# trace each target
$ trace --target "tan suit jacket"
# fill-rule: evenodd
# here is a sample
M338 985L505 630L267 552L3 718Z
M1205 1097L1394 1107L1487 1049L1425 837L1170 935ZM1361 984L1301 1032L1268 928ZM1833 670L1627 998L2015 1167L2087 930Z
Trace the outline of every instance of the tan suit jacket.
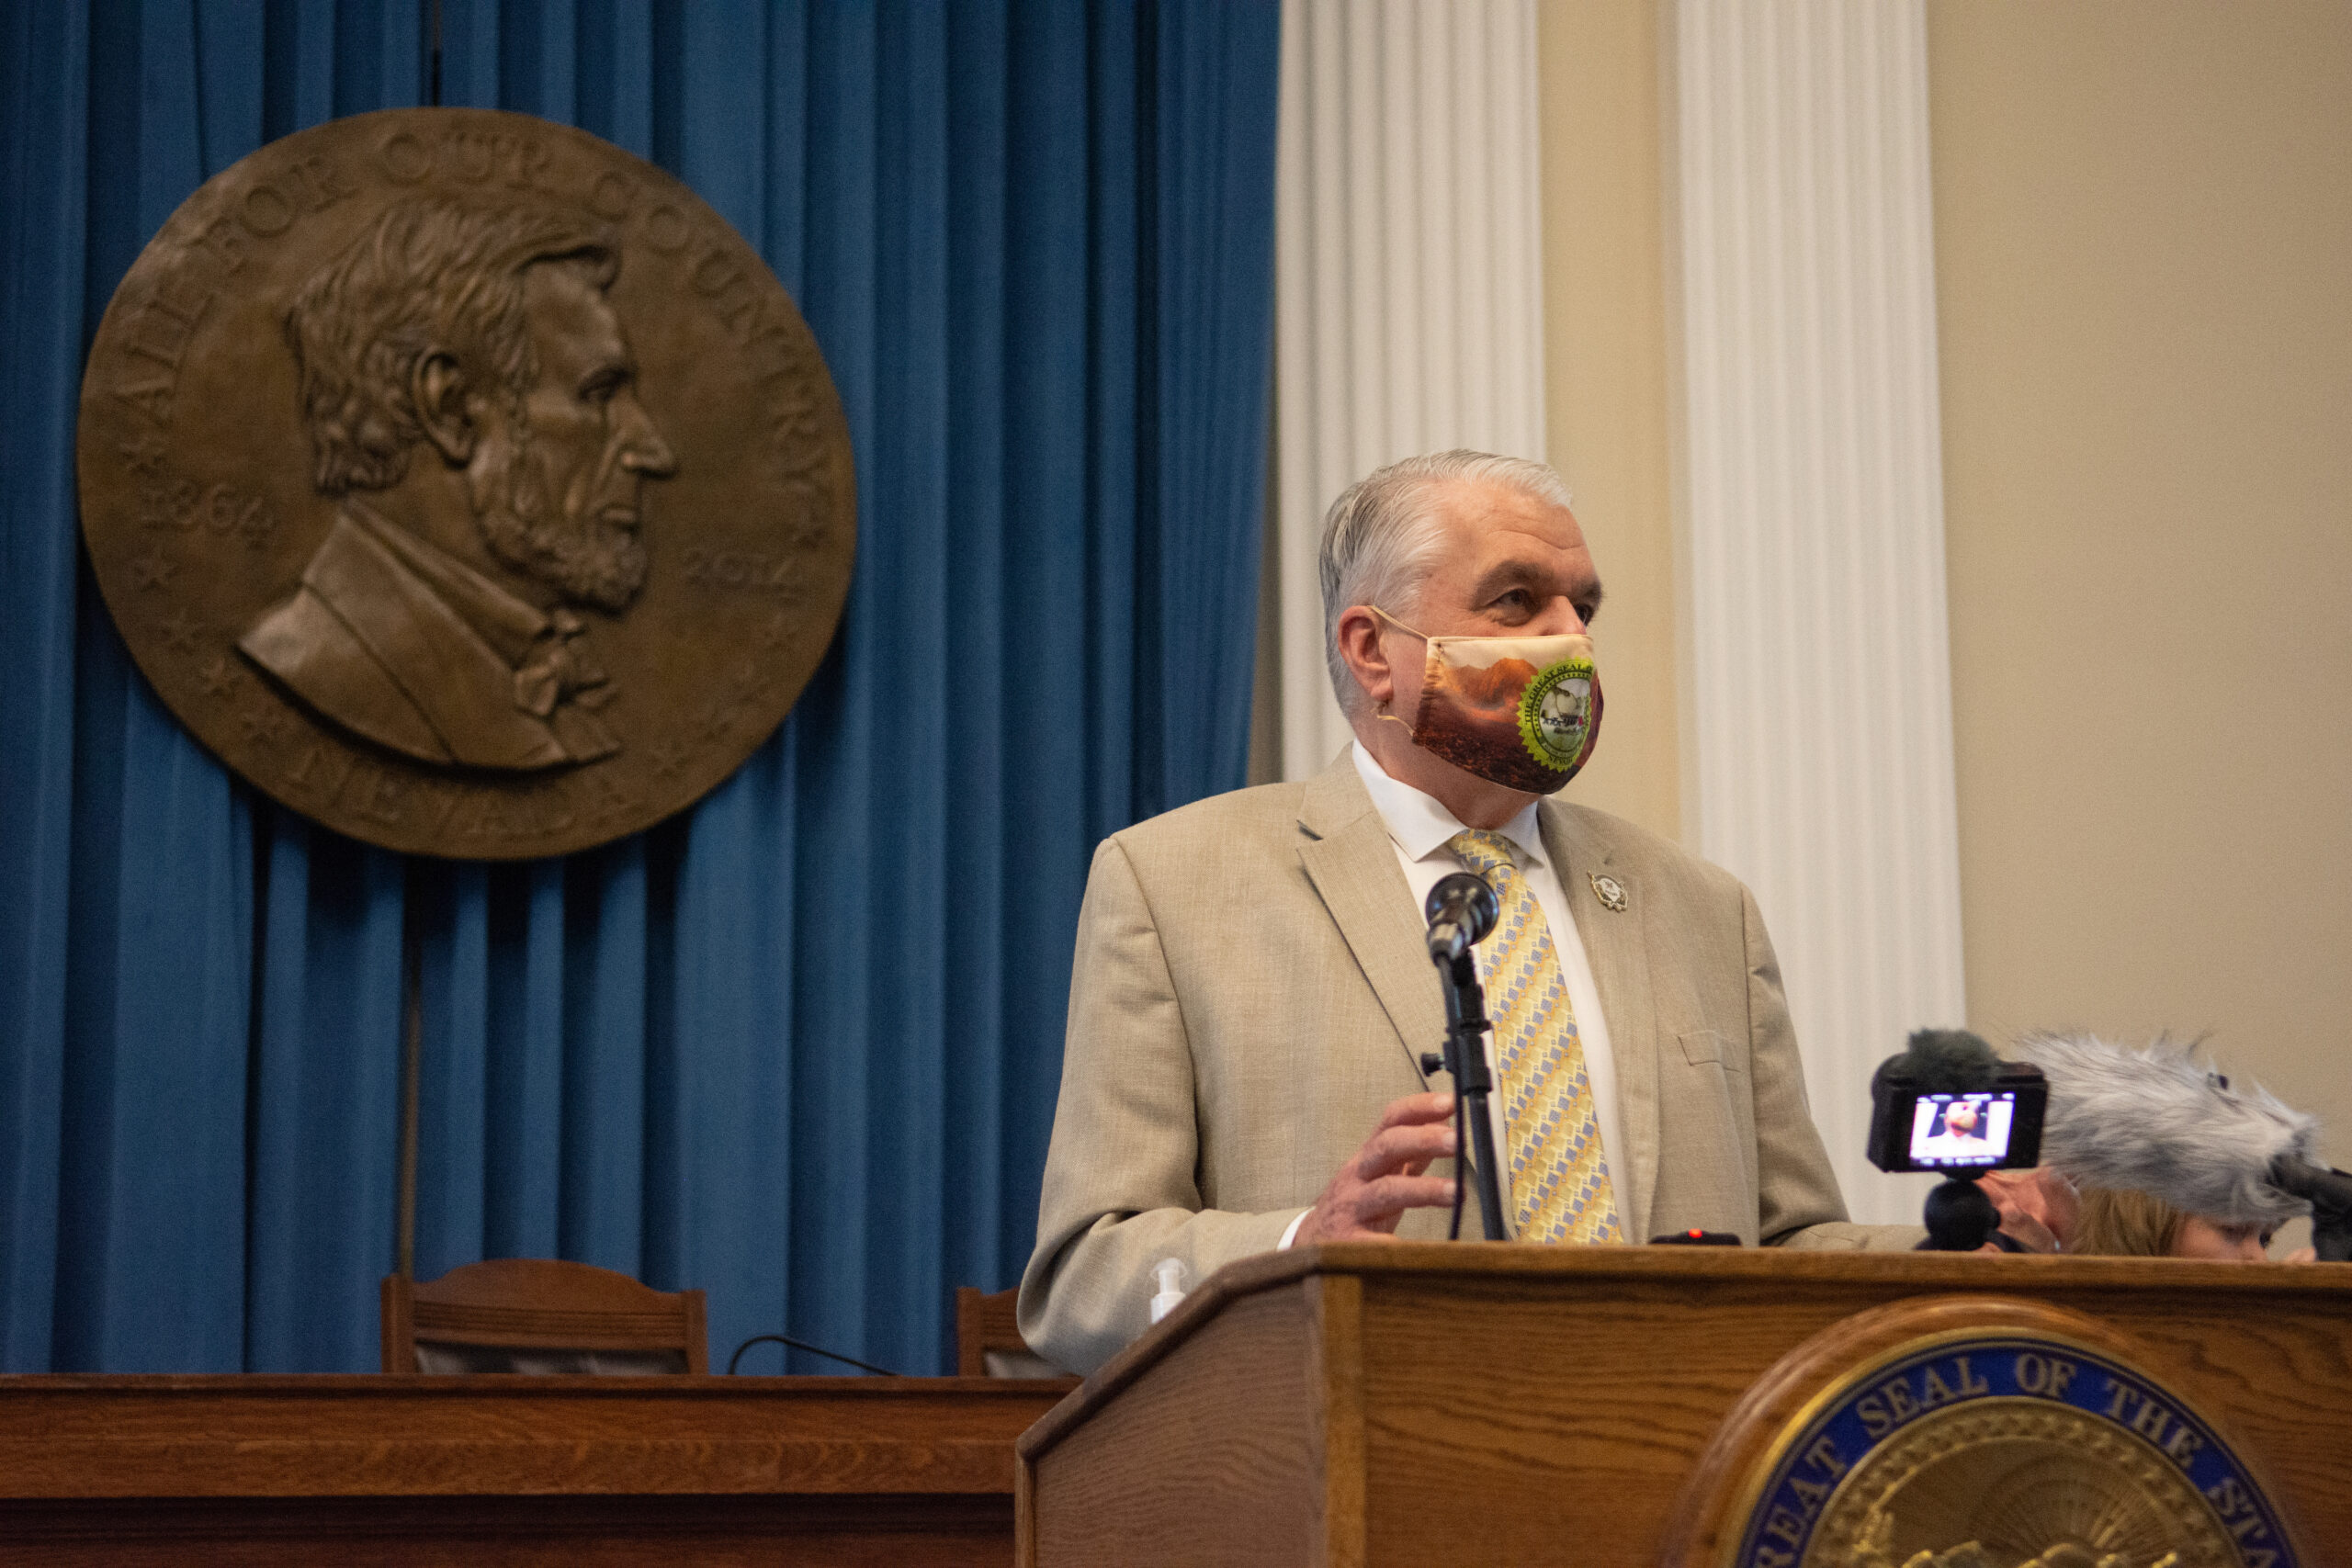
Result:
M1071 1371L1091 1371L1147 1327L1153 1263L1182 1258L1196 1284L1228 1261L1270 1249L1373 1131L1387 1103L1428 1087L1417 1057L1442 1042L1442 996L1391 839L1346 752L1311 783L1251 788L1194 804L1114 835L1097 849L1080 920L1062 1083L1042 1192L1038 1242L1021 1285L1018 1325L1037 1352ZM1850 1225L1810 1111L1772 950L1753 899L1737 879L1626 821L1548 799L1540 824L1591 964L1615 1056L1624 1147L1607 1150L1624 1231L1636 1239L1692 1227L1738 1234L1745 1244L1905 1247L1918 1233ZM1447 1214L1425 1209L1406 1215L1400 1235L1442 1240ZM1589 877L1604 872L1625 889L1623 913L1603 907ZM1475 1193L1464 1207L1464 1235L1483 1235Z

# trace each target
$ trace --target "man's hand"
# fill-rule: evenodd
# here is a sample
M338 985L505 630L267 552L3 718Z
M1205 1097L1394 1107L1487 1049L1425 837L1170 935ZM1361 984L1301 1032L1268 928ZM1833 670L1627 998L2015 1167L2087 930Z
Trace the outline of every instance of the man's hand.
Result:
M1424 1175L1430 1162L1455 1154L1455 1137L1450 1122L1454 1102L1450 1092L1428 1092L1401 1099L1385 1107L1379 1128L1342 1167L1302 1222L1292 1245L1304 1246L1320 1242L1391 1240L1405 1210L1452 1205L1455 1181Z

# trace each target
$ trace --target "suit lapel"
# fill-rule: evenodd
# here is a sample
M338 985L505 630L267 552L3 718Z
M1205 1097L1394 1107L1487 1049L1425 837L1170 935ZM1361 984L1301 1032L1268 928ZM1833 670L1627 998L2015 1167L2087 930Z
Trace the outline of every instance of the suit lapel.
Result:
M1656 1011L1650 979L1642 890L1621 869L1611 866L1613 851L1580 814L1553 801L1545 801L1539 813L1546 851L1558 871L1599 992L1617 1077L1620 1122L1626 1148L1607 1151L1622 1204L1620 1218L1629 1241L1646 1240L1660 1145ZM1623 888L1629 907L1622 912L1604 909L1592 886L1591 874L1605 868Z
M1346 752L1308 784L1299 818L1306 837L1299 851L1303 866L1385 1012L1416 1077L1428 1085L1419 1063L1419 1053L1441 1046L1445 1028L1442 1000L1412 908L1412 897L1385 824L1357 774L1350 753Z

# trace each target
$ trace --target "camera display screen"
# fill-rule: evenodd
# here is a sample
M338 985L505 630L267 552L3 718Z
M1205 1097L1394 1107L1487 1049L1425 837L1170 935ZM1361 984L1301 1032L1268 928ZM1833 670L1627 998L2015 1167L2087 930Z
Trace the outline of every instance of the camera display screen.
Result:
M2007 1160L2012 1126L2018 1108L2015 1089L1960 1094L1922 1093L1914 1102L1907 1154L1913 1169L1950 1169L2001 1167Z

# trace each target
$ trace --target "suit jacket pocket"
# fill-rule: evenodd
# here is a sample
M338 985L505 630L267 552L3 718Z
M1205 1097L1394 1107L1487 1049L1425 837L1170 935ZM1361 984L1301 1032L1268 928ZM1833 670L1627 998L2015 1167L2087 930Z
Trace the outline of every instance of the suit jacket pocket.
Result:
M1679 1033L1678 1037L1686 1061L1692 1066L1717 1065L1725 1070L1745 1072L1746 1066L1744 1056L1734 1043L1716 1031L1702 1030Z

